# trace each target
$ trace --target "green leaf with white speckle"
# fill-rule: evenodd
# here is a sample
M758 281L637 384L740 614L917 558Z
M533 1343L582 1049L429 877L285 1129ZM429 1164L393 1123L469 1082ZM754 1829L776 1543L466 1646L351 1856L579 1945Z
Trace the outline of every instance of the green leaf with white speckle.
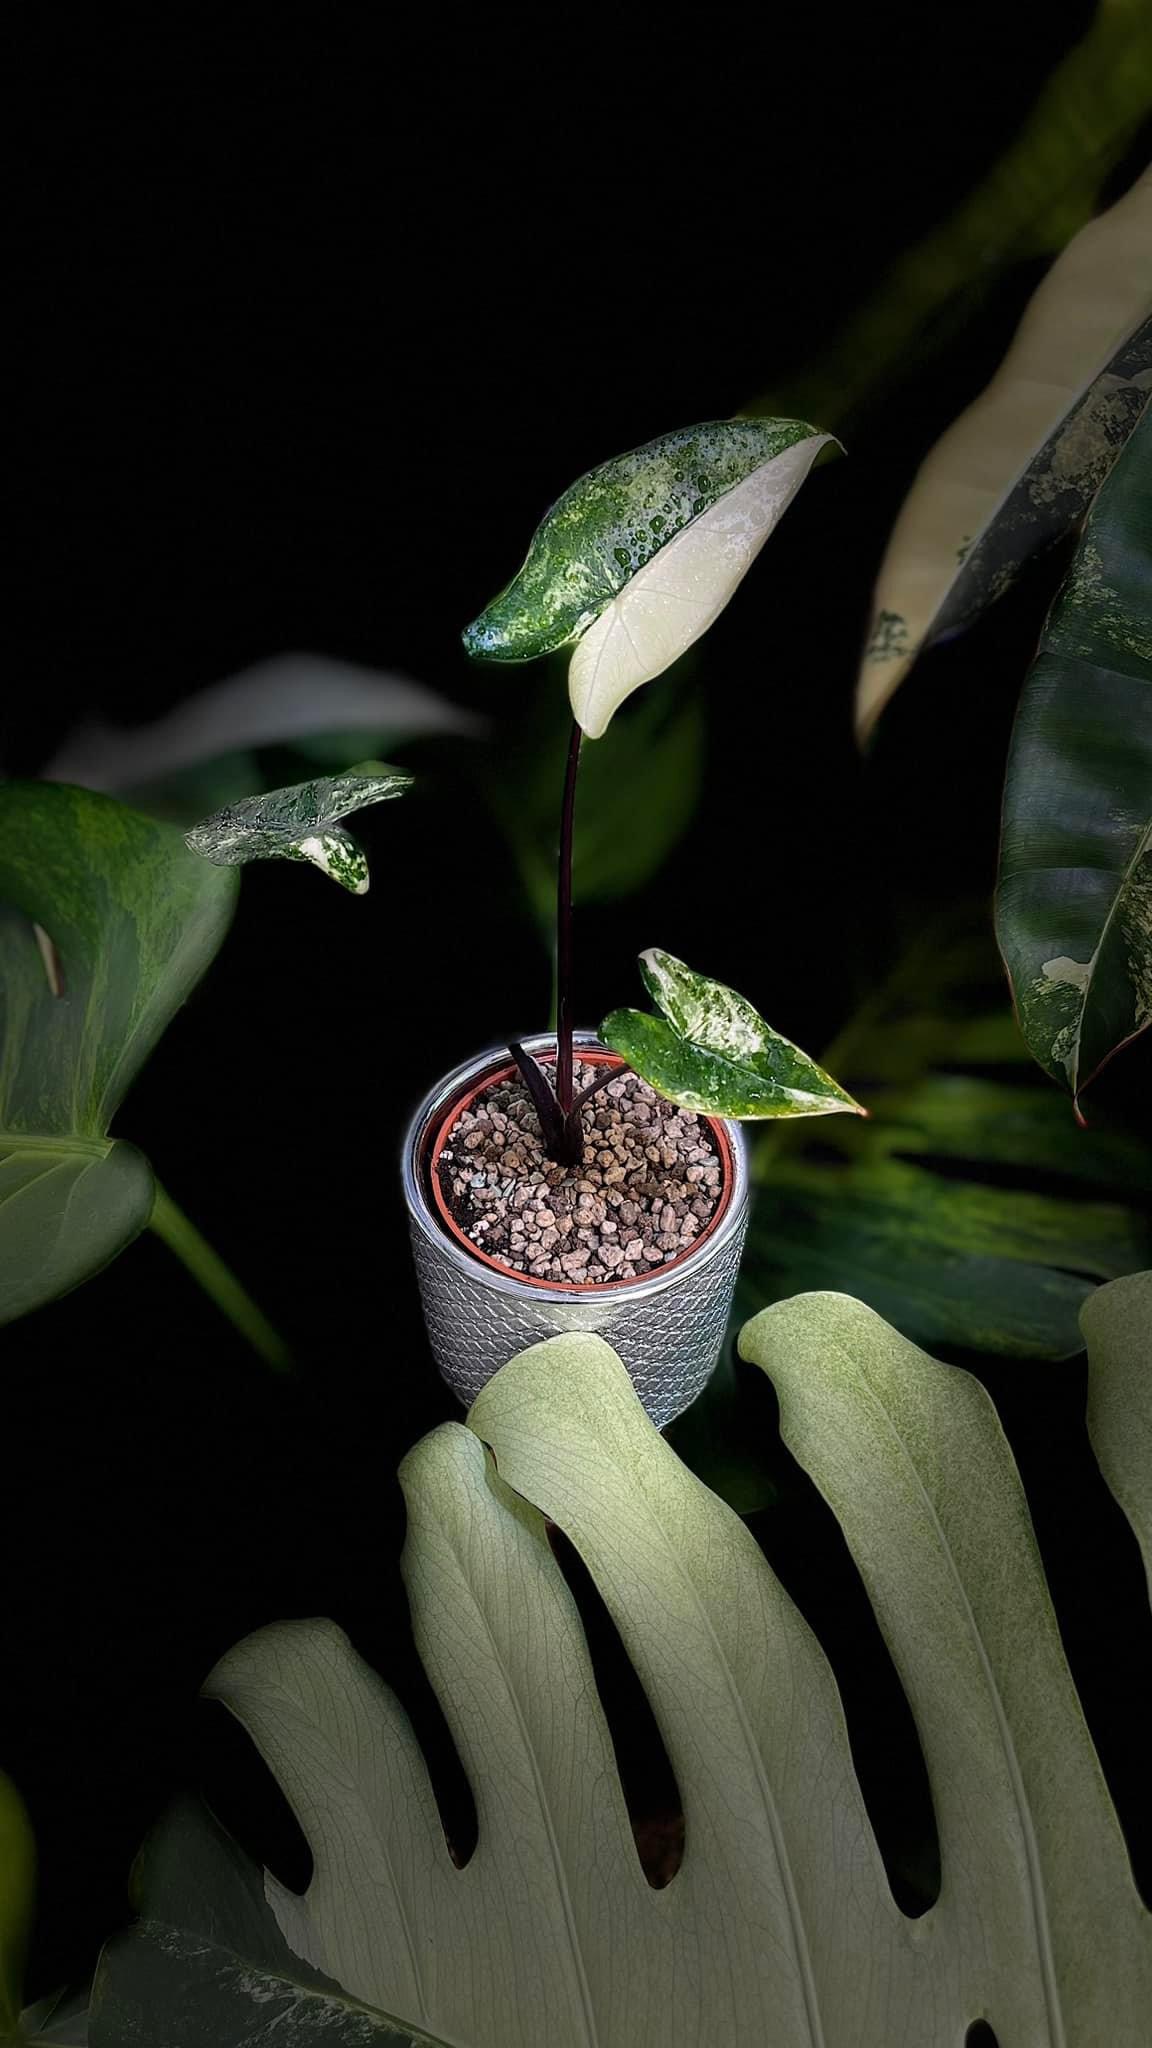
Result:
M1022 697L1007 768L996 933L1009 971L1023 1033L1039 1065L1078 1096L1107 1058L1152 1022L1152 414L1146 413L1097 498L1064 588L1052 611Z
M865 1112L828 1074L791 1042L771 1029L746 1000L724 985L696 973L665 952L653 948L640 957L645 986L664 1014L657 1018L630 1009L613 1012L601 1026L600 1038L627 1061L661 1096L699 1113L747 1120Z
M566 491L538 528L522 571L463 635L469 653L493 660L529 660L576 641L568 682L574 715L590 738L601 737L619 704L640 685L663 672L704 632L723 608L830 437L798 420L736 420L713 422L671 433L594 469Z
M288 858L307 861L354 894L364 894L368 887L368 865L362 850L341 826L341 820L362 808L403 795L413 785L411 774L371 761L338 775L316 779L231 804L198 824L185 835L190 850L216 865L233 866L264 858Z

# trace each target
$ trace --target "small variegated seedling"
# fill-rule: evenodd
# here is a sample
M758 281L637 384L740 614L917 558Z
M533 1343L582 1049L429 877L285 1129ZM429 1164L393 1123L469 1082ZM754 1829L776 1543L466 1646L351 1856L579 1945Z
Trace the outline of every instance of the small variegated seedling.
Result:
M557 905L557 1050L554 1085L519 1043L510 1047L538 1111L549 1157L577 1165L584 1149L580 1109L610 1071L577 1098L573 1086L572 936L572 845L576 781L582 738L599 739L628 695L663 672L703 634L723 609L831 437L801 421L736 418L674 431L592 470L568 489L540 523L520 573L464 633L464 644L472 655L499 661L526 661L570 645L569 694L574 719L562 804ZM695 1014L725 998L730 1032L755 1041L756 1067L738 1068L728 1059L732 1044L683 1036L669 1011L663 1021L617 1011L613 1020L631 1018L638 1056L624 1055L663 1095L683 1100L656 1077L687 1076L716 1115L812 1114L858 1107L806 1057L774 1034L740 998L660 955L650 955L696 984ZM642 1033L663 1042L663 1058Z
M364 807L402 795L411 787L413 777L382 762L363 762L341 774L313 780L243 800L218 811L189 830L185 836L189 849L217 865L233 866L264 858L285 858L308 861L353 894L363 895L369 887L368 863L362 848L343 827L342 820Z
M696 1113L745 1120L847 1113L868 1114L839 1084L801 1049L768 1026L750 1002L725 985L700 974L661 949L650 949L640 956L641 977L660 1014L655 1016L627 1008L612 1012L600 1027L600 1038L661 1096Z

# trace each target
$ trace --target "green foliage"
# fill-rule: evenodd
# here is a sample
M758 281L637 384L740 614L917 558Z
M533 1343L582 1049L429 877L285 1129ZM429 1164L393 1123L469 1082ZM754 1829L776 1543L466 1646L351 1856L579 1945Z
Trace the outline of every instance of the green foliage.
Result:
M1076 529L1141 415L1152 386L1152 175L1149 171L1119 203L1077 236L1039 287L997 375L927 455L899 515L878 577L872 623L857 685L856 730L864 738L924 647L967 628L1012 585L1025 562Z
M745 999L726 986L694 972L668 953L652 948L640 957L642 979L662 1014L657 1017L631 1010L613 1011L600 1028L600 1039L614 1050L661 1095L683 1107L703 1114L743 1119L813 1116L840 1112L865 1113L834 1080L788 1040L772 1030Z
M345 770L364 757L389 757L398 745L445 735L476 735L480 721L417 682L326 656L297 652L274 656L220 682L207 685L155 720L123 728L88 722L70 733L44 772L46 777L115 795L139 809L187 828L210 812L289 781L294 760L310 772Z
M262 1630L223 1659L207 1688L242 1720L289 1796L313 1850L314 1877L302 1897L252 1873L217 1831L180 1813L162 1828L145 1870L142 1923L107 1952L96 1991L91 2048L162 2039L171 2048L233 2048L274 2019L281 2039L371 2048L395 2038L475 2048L601 2043L610 2048L694 2048L703 2039L774 2048L851 2039L857 2048L950 2048L983 2016L1003 2041L1098 2041L1138 2048L1152 1994L1152 1935L1064 1658L1018 1474L989 1397L968 1374L937 1364L858 1303L827 1293L778 1305L745 1329L741 1350L774 1381L787 1444L836 1512L912 1707L931 1780L946 1880L938 1901L915 1923L895 1909L857 1781L836 1684L821 1648L738 1519L686 1472L649 1422L617 1358L597 1337L574 1334L533 1347L495 1375L463 1425L447 1424L418 1445L401 1468L409 1520L404 1565L417 1644L475 1793L480 1843L465 1870L452 1866L416 1739L397 1700L331 1623L299 1622ZM685 1809L683 1866L665 1891L644 1882L577 1608L548 1543L549 1522L566 1533L590 1572L654 1709ZM1101 1294L1089 1333L1098 1385L1131 1373L1132 1292L1147 1276Z
M703 706L696 691L646 693L613 722L602 742L582 754L575 814L573 890L578 905L609 901L644 887L660 870L692 820L700 793L705 743ZM555 941L557 794L562 788L571 717L560 695L544 690L525 705L524 714L490 754L479 756L486 794L495 817L510 844L533 916L551 945Z
M997 907L997 928L1025 1038L1040 1065L1078 1096L1106 1060L1152 1021L1152 415L1145 416L1094 505L1070 572L1051 614L1023 693L1008 764Z
M369 885L367 859L339 821L367 806L403 795L413 784L411 775L378 762L363 762L341 775L319 778L264 794L251 796L206 818L185 834L186 844L195 853L215 864L234 867L256 859L280 857L308 861L353 894L365 894Z
M71 1289L114 1257L148 1223L154 1191L150 1168L135 1148L110 1139L109 1125L135 1075L215 954L227 931L234 905L237 879L192 857L175 831L101 796L59 785L11 782L0 787L0 919L3 1012L0 1072L0 1323Z
M1011 266L1056 253L1091 219L1106 183L1152 111L1152 20L1144 0L1100 0L1092 26L1051 74L1015 140L952 214L900 256L875 291L824 351L805 361L794 377L745 410L751 413L797 411L841 423L893 382L925 346L968 316Z
M753 1154L755 1198L741 1280L749 1305L782 1299L804 1288L833 1288L857 1295L919 1343L1025 1358L1062 1358L1080 1349L1077 1313L1096 1282L1137 1270L1152 1258L1152 1156L1147 1145L1126 1134L1078 1129L1055 1092L1037 1075L1004 1000L1002 980L981 907L932 926L829 1051L829 1058L869 1103L870 1120L761 1135Z

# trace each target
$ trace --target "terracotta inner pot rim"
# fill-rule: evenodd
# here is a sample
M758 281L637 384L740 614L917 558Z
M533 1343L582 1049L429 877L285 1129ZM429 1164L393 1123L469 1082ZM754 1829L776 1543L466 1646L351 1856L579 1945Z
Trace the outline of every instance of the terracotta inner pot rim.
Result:
M432 1197L431 1215L447 1236L477 1264L533 1292L579 1300L659 1286L666 1276L677 1275L711 1243L732 1205L737 1180L732 1143L723 1119L705 1116L721 1163L722 1188L716 1210L703 1230L683 1253L634 1278L583 1283L548 1280L521 1271L479 1249L452 1216L442 1191L437 1168L439 1157L451 1126L467 1105L495 1083L518 1073L514 1062L496 1054L491 1065L464 1082L459 1091L431 1114L419 1138L419 1151L427 1157L425 1170ZM587 1064L612 1065L629 1072L621 1055L596 1044L581 1044L578 1037L575 1056ZM533 1055L542 1065L556 1062L555 1042L533 1051Z

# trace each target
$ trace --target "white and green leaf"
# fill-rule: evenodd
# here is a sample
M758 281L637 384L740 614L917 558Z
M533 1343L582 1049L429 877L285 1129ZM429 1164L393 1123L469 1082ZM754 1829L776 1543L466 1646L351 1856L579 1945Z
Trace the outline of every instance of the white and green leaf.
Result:
M1123 199L1076 235L1042 282L994 379L926 456L893 530L877 582L868 642L857 684L856 719L859 736L865 739L923 648L970 625L1014 580L1026 561L1076 528L1140 416L1152 385L1152 172L1145 173Z
M741 1119L812 1116L841 1112L867 1114L839 1084L794 1044L772 1029L748 1001L726 986L697 973L661 949L649 949L640 958L642 979L662 1014L656 1017L629 1009L612 1012L600 1028L600 1039L615 1051L663 1097L697 1113Z
M189 830L184 837L190 850L216 865L235 866L262 858L286 858L308 861L352 893L365 894L369 885L367 859L357 844L342 828L341 820L367 806L401 796L412 786L413 776L382 763L366 762L344 773L316 779L246 799L223 808Z
M469 653L489 659L521 662L576 642L568 680L574 716L590 737L600 737L625 697L671 665L709 626L726 603L830 437L800 421L732 419L679 430L592 470L566 491L538 528L522 571L463 635Z

